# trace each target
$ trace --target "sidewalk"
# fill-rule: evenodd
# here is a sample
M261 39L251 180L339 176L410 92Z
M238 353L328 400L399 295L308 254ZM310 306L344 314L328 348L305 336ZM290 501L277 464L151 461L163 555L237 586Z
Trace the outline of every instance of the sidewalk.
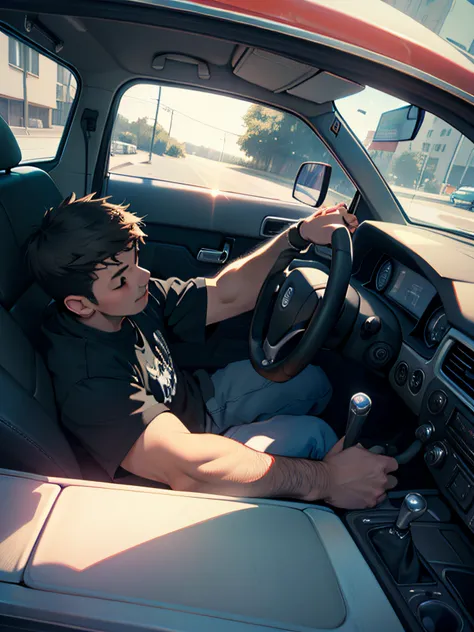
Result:
M117 170L123 168L148 161L149 153L145 151L141 150L137 150L137 154L115 154L114 156L110 156L109 161L109 171L113 170Z
M402 197L415 198L419 200L428 200L432 202L443 204L450 204L450 196L446 194L442 195L425 192L423 190L419 190L411 189L395 185L389 185L395 194Z
M13 126L9 129L11 129L15 137L20 138L24 137L33 139L37 138L41 139L48 138L61 138L64 130L64 126L53 126L49 128L30 128L26 129L23 127L17 127Z

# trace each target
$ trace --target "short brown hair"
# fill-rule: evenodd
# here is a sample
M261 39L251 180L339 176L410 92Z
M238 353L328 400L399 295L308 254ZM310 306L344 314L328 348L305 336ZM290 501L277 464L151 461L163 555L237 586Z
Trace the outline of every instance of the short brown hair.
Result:
M60 303L70 294L83 296L96 303L92 288L93 283L97 278L96 269L101 265L119 265L116 255L144 240L145 234L141 229L142 219L127 210L129 205L110 203L108 198L94 198L95 192L77 200L74 193L64 200L58 207L49 209L45 214L40 227L31 236L27 245L27 259L32 274L45 292ZM112 259L112 264L103 264L106 259Z

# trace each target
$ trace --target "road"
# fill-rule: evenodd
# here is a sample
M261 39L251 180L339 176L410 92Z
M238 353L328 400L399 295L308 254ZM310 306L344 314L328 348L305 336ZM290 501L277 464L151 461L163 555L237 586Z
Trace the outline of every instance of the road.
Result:
M195 156L188 156L180 159L164 156L153 156L152 164L146 164L140 163L112 169L113 172L145 178L151 178L209 188L213 190L225 191L250 195L297 203L292 196L292 183L270 174L260 175L255 175L256 172L244 167L222 163ZM343 201L347 202L351 198L330 190L327 200L328 205ZM129 157L124 156L124 161Z
M236 192L294 203L291 184L269 174L257 175L248 169L189 155L182 159L153 155L152 164L145 163L148 157L148 153L139 151L137 155L117 155L111 158L111 171L144 178L153 178L203 187L215 190ZM454 207L441 196L427 194L411 199L409 190L394 186L395 192L410 218L416 221L431 223L474 233L474 213L458 207ZM39 130L30 130L28 135L19 129L17 139L25 161L55 156L62 132L61 128ZM326 202L327 206L342 201L348 201L346 197L330 189Z
M234 165L230 165L195 156L189 156L180 159L163 156L153 156L152 164L136 163L111 170L123 174L145 178L151 178L209 188L215 190L243 193L290 202L295 200L292 197L292 185L278 180L277 178L255 175L248 169ZM423 199L419 197L412 199L405 193L399 192L399 199L410 218L416 221L432 223L449 228L453 228L474 233L474 213L452 205L438 196L432 196ZM325 204L330 205L342 201L348 201L346 197L330 189ZM124 156L124 161L129 157Z

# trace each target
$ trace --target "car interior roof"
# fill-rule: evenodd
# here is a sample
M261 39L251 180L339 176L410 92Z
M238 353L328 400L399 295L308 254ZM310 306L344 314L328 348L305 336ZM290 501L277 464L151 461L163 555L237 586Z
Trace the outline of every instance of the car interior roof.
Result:
M78 70L85 85L114 89L117 85L133 78L171 82L192 87L223 92L252 100L258 100L311 117L329 111L332 107L333 100L363 90L364 86L350 79L327 72L316 64L311 66L276 54L205 35L161 27L106 19L51 15L38 15L39 21L65 44L58 56ZM21 34L50 50L52 45L37 28L26 35L23 26L25 13L17 11L0 11L0 20L13 27ZM198 78L197 66L168 59L162 71L154 69L151 64L156 56L169 54L190 56L205 61L210 69L210 79Z

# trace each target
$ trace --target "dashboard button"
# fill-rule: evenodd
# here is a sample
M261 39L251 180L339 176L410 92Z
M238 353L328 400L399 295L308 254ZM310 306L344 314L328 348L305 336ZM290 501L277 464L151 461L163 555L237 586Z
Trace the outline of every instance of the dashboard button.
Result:
M395 370L394 377L395 381L398 386L403 386L406 384L408 377L409 369L408 365L404 362L399 362Z
M412 373L409 379L409 384L408 382L409 389L413 395L417 395L420 391L423 385L425 375L421 369L415 369Z
M369 354L370 358L373 364L380 366L385 365L390 359L392 355L392 351L390 346L384 343L376 343L370 347Z
M454 478L448 488L463 509L467 509L472 503L474 496L474 488L464 475L458 470L457 470Z
M361 330L361 335L364 340L373 336L379 332L381 328L381 319L377 316L371 316L366 319L362 325Z
M432 467L439 468L443 463L447 455L447 451L443 443L437 442L428 447L427 451L425 453L424 458L427 465Z
M434 390L431 394L428 399L427 404L429 412L435 415L440 414L444 409L446 405L448 400L447 395L443 391L439 390Z
M426 423L421 425L416 429L415 434L416 438L423 443L427 443L431 438L435 430L433 425L430 421Z

